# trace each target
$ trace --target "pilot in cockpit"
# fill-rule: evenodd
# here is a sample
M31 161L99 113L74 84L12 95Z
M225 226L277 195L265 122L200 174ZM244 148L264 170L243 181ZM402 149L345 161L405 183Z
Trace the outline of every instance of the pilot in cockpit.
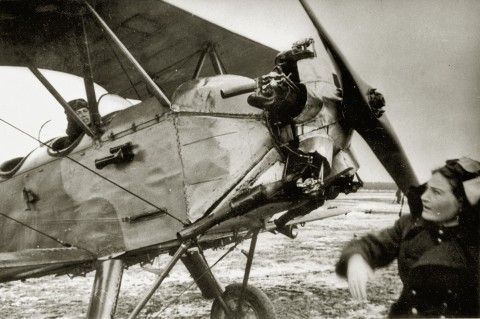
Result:
M72 100L68 102L69 106L74 110L83 123L90 127L91 123L91 119L87 101L81 98L79 99ZM68 122L66 130L66 134L68 138L65 144L67 146L72 144L83 132L82 128L67 114L67 122Z

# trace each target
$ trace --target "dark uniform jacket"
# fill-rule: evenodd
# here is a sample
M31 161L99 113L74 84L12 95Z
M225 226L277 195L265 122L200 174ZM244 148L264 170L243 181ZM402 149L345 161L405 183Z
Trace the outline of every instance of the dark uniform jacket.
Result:
M348 258L354 254L361 254L373 269L387 265L398 258L398 271L404 286L399 298L392 306L390 310L390 317L405 317L409 316L432 317L479 317L478 298L479 283L478 278L479 267L478 258L478 242L471 242L459 226L453 227L441 227L425 220L420 217L422 210L411 206L412 215L405 215L395 222L394 226L374 234L370 234L360 239L350 242L344 249L340 259L336 266L337 275L346 276Z

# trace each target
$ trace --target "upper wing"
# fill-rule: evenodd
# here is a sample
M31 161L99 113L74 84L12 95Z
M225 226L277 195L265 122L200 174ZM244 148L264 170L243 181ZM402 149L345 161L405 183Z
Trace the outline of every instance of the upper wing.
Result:
M156 0L118 0L112 1L99 0L95 1L95 9L149 74L166 93L169 98L178 85L192 78L202 51L209 44L213 44L227 72L250 77L254 77L272 70L276 50L227 30L172 5ZM2 0L0 4L0 65L26 65L23 55L27 55L36 67L56 70L82 76L82 64L78 50L78 39L84 41L82 25L82 11L94 76L94 81L103 86L110 92L133 98L142 98L148 95L145 86L128 62L106 38L101 29L90 14L80 5L72 5L73 1L37 0L33 1L15 0ZM214 69L206 60L202 74L212 75Z

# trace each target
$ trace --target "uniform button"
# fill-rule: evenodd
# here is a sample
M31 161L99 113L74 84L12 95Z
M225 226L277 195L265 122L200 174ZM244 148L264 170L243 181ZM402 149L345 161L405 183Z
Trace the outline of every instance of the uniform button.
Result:
M441 235L445 234L443 233L445 232L441 229L439 229L438 233Z
M412 297L413 296L415 296L417 294L415 290L411 290Z
M442 239L441 238L437 238L437 242L440 243L442 242Z
M443 302L442 305L443 308L446 309L448 308L448 304L445 302Z
M417 309L413 307L411 310L411 312L413 315L417 315L418 314L418 310Z
M452 290L448 289L447 292L448 294L452 294L453 293Z

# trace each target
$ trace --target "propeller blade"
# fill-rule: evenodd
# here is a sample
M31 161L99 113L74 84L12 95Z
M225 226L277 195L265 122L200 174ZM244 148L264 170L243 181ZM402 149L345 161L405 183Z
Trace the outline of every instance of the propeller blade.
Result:
M356 130L367 143L382 164L401 190L406 193L410 186L418 186L418 180L404 151L388 119L381 109L382 105L374 105L370 102L369 95L373 93L374 89L359 77L353 70L346 59L322 26L305 0L299 0L316 29L323 44L334 64L342 85L343 95L344 113L346 124Z
M385 113L381 117L371 122L369 127L359 127L355 129L366 142L384 167L404 194L406 194L410 186L418 186L418 180L408 160L396 134L391 126Z

